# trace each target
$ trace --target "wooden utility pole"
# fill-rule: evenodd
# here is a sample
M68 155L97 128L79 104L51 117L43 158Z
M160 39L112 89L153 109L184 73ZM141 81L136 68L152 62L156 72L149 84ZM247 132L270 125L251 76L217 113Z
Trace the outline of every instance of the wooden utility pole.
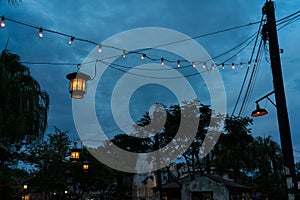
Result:
M276 104L277 108L277 114L280 137L284 163L286 180L287 184L287 189L288 199L300 200L298 193L298 188L296 176L295 172L295 168L292 143L287 109L282 74L280 56L276 24L274 6L274 1L267 0L263 8L263 14L266 14L267 18L265 33L269 42L270 57L274 88Z

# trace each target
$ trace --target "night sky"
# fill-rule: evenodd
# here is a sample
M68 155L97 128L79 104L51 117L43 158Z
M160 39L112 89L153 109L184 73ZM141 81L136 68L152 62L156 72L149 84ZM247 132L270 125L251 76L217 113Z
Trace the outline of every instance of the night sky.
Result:
M137 28L150 27L155 27L171 29L182 33L190 37L197 36L261 20L261 11L265 0L257 1L233 0L226 1L220 0L205 1L193 0L189 1L171 0L162 1L158 0L148 1L142 0L78 1L67 0L63 1L53 0L49 1L43 0L39 1L25 0L17 5L9 5L6 0L1 0L0 5L0 15L38 27L41 27L99 43L121 32ZM13 53L18 54L23 62L68 63L82 63L88 55L97 46L89 43L74 40L72 45L66 44L70 38L44 31L44 38L38 38L38 30L8 21L6 21L6 27L0 29L0 48L4 49L8 40L8 49ZM78 138L72 115L72 100L68 91L68 81L66 75L77 70L76 65L45 65L25 64L31 69L31 74L50 95L50 107L47 133L53 132L55 126L63 130L69 131L72 139ZM280 48L284 49L281 59L290 124L296 162L300 160L299 114L300 106L300 73L299 68L300 58L299 54L300 50L300 20L283 27L278 33ZM232 70L228 64L225 69L218 68L223 79L226 95L227 114L231 115L234 106L245 74L254 43L253 41L250 45L226 63L236 63L236 69ZM239 44L258 30L259 23L234 30L196 39L212 57L219 55ZM165 88L158 85L147 85L140 88L131 98L130 108L133 120L137 120L150 108L152 104L157 102L169 105L177 102L173 94ZM104 120L104 130L113 135L119 131L117 126L114 122L110 112L109 98L105 98L113 88L113 84L123 75L121 71L109 69L104 75L97 90L96 99L97 103L96 108L98 117ZM250 97L241 116L250 116L252 111L255 107L255 101L273 90L272 77L269 61L268 52L263 52L259 68ZM254 119L252 130L252 135L265 137L271 135L274 140L279 143L276 109L268 100L262 100L259 105L269 111L268 115ZM277 0L276 5L276 18L279 19L291 14L300 10L300 0L292 1ZM210 99L202 79L194 76L188 78L202 103L210 105ZM129 55L126 61L119 58L116 62L123 65L130 66L141 64L138 55ZM238 51L234 51L219 58L214 59L215 63L221 63ZM154 57L175 57L165 52L153 51ZM240 61L244 63L243 68L239 66ZM235 113L239 112L240 102ZM176 66L176 62L168 65ZM274 95L269 97L274 101ZM149 39L145 35L145 40Z

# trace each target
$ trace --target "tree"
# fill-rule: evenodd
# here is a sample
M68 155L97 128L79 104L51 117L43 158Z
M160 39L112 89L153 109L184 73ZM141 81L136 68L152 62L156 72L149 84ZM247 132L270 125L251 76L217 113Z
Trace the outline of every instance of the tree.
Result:
M252 164L253 158L251 157L252 147L252 143L255 139L250 135L251 131L249 127L252 123L253 120L247 117L227 117L225 120L224 133L220 137L218 143L213 151L214 155L213 161L217 171L221 172L225 172L231 169L233 173L233 177L237 182L241 183L245 182L246 174L254 169Z
M265 137L267 138L258 137L255 139L252 152L255 159L251 159L255 163L256 169L254 172L254 188L258 191L267 196L273 199L284 199L284 192L285 184L283 164L283 159L281 149L277 143L272 140L271 136Z
M39 141L43 138L47 123L47 115L49 104L49 96L46 92L41 90L39 83L31 76L29 68L20 63L20 59L18 55L10 53L8 50L3 50L0 59L0 78L1 82L0 89L1 90L0 97L0 142L4 144L7 148L12 143L16 143L25 140L29 142Z
M23 154L26 159L27 163L33 167L33 168L30 174L29 183L31 188L36 192L43 194L45 200L49 198L55 192L57 196L62 195L67 188L68 179L67 172L69 160L67 159L69 155L69 150L70 142L66 132L63 132L56 128L54 134L49 134L48 139L42 143L34 145L31 145L25 154Z
M17 5L21 2L23 1L21 0L7 0L10 5ZM1 0L0 1L1 3Z

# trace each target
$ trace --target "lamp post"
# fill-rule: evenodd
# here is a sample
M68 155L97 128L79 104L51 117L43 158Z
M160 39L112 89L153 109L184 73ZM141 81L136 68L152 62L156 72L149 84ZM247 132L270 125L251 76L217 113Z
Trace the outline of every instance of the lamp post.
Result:
M264 26L263 33L269 41L270 57L274 89L277 111L277 115L280 137L284 163L287 186L288 199L293 199L298 200L300 199L298 194L297 181L295 173L295 167L290 129L287 108L284 89L282 74L280 57L276 24L275 13L274 8L274 4L271 0L267 0L262 10L267 17L267 22Z

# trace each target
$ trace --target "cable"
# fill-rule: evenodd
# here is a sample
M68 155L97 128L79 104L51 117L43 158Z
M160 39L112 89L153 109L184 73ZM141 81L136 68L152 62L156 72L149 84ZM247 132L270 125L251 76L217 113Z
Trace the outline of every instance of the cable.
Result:
M180 40L163 44L155 46L155 47L143 49L135 52L126 51L126 52L131 53L139 53L142 51L146 51L151 49L169 45L178 43L186 41L203 37L205 37L221 33L237 29L254 25L258 23L260 23L260 21L256 21L258 22L253 22L246 24L241 25L228 28L212 32L196 36L182 40ZM70 38L73 38L73 40L77 40L83 42L89 43L95 45L99 45L99 43L86 39L76 37L73 35L68 34L53 30L49 29L47 29L37 26L33 25L10 18L5 17L5 19L3 15L0 17L2 17L6 20L14 23L28 27L39 30L42 28L43 32L47 32L59 35ZM125 50L117 47L106 45L101 45L104 47L112 48L118 50L123 51Z
M253 56L256 48L257 42L257 41L261 30L264 14L261 18L260 24L257 33L254 46L251 54L250 59L248 63L248 67L244 77L242 85L239 92L238 97L235 104L234 108L231 115L232 116L234 115L235 111L240 100L241 95L243 91L245 83L247 79L250 67L250 65L252 61Z
M248 104L249 106L250 99L253 93L254 89L255 82L256 82L259 70L260 69L259 66L261 62L262 56L262 54L263 56L262 51L260 51L258 57L255 62L256 64L257 62L256 67L256 69L253 76L254 76L253 80L250 86L249 93L249 95L247 96L245 105L243 111L247 110L248 108Z
M230 60L241 52L247 47L251 44L254 39L254 37L256 33L253 34L245 40L238 44L232 48L219 55L215 56L211 59L204 61L195 61L194 64L197 63L202 63L207 62L214 59L225 55L231 52L241 46L247 42L249 42L244 46L239 50L239 51L229 58L222 62L222 64L216 64L216 68L217 67L223 64L224 65L230 65L226 63L226 62ZM46 62L42 62L24 61L20 62L24 64L44 65L62 65L60 66L69 65L76 66L80 65L81 66L95 62L96 63L97 62L104 61L104 59L100 59L102 60L96 60L85 62L80 64L74 63L66 63ZM151 70L149 71L156 70L170 70L175 69L175 67L173 68L163 68L159 69L143 68L134 68L136 70ZM113 63L114 66L128 69L132 69L132 67L131 67L124 65ZM184 69L192 66L189 64L190 65L181 66L180 69ZM193 74L187 75L187 77L194 76L192 75L196 75L199 73L195 73ZM155 60L156 61L161 59L151 58L151 60ZM184 60L180 60L180 61L189 63L188 61ZM109 66L109 62L102 62L104 63ZM169 60L167 59L166 59L167 61Z
M300 19L300 15L298 15L297 18L291 19L291 20L286 22L286 24L284 24L276 30L280 31L282 28L283 28L299 20Z
M246 99L249 94L249 92L251 85L254 74L257 67L257 63L255 63L253 68L252 71L248 84L246 92L243 100L242 105L239 112L238 117L240 117L241 113L243 110L245 105ZM256 62L257 61L261 48L262 42L263 40L261 39L257 54L256 58Z
M51 65L56 66L54 65L59 66L67 66L65 65L72 66L77 66L81 64L75 63L71 63L55 62L40 62L24 61L19 62L23 64L38 65Z

